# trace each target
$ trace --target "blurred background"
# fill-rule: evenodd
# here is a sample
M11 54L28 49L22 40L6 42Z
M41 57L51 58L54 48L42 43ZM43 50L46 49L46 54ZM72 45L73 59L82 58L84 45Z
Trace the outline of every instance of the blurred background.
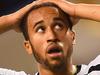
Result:
M5 68L16 70L18 71L23 70L26 72L31 74L37 71L36 65L36 61L35 61L33 56L28 55L23 46L23 41L24 39L22 35L23 34L17 33L16 32L12 30L3 34L0 34L0 67ZM74 45L73 62L75 64L87 64L91 61L98 55L100 54L100 23L98 22L88 20L84 20L82 19L75 27L74 25L74 29L76 32L76 45ZM71 2L78 3L82 2L83 3L95 3L100 4L100 0L68 0Z

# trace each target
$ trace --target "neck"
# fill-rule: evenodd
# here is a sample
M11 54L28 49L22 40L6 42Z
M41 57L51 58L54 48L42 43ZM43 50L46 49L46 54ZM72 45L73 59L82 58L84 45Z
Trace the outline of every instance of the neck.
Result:
M65 66L67 67L63 66L60 68L62 69L58 68L58 70L51 70L46 68L42 66L40 65L42 64L38 64L39 75L73 75L73 67L72 63L69 64Z

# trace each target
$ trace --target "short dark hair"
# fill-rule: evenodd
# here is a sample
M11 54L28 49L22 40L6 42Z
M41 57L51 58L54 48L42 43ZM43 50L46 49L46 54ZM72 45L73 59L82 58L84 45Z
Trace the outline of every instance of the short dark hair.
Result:
M26 24L28 15L31 11L39 8L48 6L49 7L55 7L64 14L67 20L68 24L67 24L69 29L72 30L73 24L71 20L69 15L66 13L60 8L55 4L54 3L46 2L48 3L44 3L39 5L33 6L33 8L29 10L23 18L20 25L20 28L24 36L25 40L29 40L28 30L27 29L27 25Z

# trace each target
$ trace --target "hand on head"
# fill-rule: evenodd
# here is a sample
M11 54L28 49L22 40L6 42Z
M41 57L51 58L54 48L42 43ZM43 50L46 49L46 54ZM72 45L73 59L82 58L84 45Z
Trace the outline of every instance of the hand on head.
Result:
M74 15L74 9L73 4L64 0L36 0L38 1L33 1L33 2L29 4L15 12L10 14L6 15L0 17L0 33L2 33L11 29L13 29L18 32L20 32L20 30L19 26L21 21L24 16L33 6L44 3L48 2L56 4L58 6L64 11L68 14L72 16ZM63 4L67 5L66 4L68 5L65 7L63 7ZM74 19L73 23L75 21Z

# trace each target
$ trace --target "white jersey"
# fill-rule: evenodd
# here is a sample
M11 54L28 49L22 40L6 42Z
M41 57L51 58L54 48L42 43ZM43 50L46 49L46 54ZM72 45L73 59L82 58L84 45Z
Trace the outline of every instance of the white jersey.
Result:
M98 56L91 62L87 65L78 65L76 66L77 72L76 71L75 75L100 75L100 55ZM8 69L0 68L0 75L30 75L28 74L27 74L23 71L16 72L18 71ZM38 71L35 75L39 75Z
M86 74L91 75L100 75L100 55L98 56L94 59L94 60L89 63L86 69Z
M0 68L0 75L27 75L24 71L20 71L18 72L14 70L8 69Z
M87 65L81 65L80 72L79 70L78 74L75 75L100 75L100 55L98 56L92 61Z

